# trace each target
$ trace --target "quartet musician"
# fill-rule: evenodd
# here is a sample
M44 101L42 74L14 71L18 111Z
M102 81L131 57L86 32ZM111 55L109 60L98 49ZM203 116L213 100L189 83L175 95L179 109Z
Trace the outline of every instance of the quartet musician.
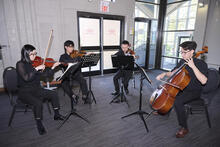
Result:
M64 42L64 47L65 53L61 55L59 60L60 62L69 63L73 63L78 62L80 65L74 66L71 70L73 71L71 76L66 78L62 81L62 86L64 90L68 95L71 98L77 103L78 101L78 96L77 96L73 93L72 88L71 81L73 80L77 81L80 85L80 87L82 91L82 100L83 100L85 104L90 104L92 101L90 97L88 97L88 88L86 78L85 80L81 72L81 58L84 55L89 55L89 53L84 53L86 52L81 53L75 50L74 49L74 42L70 40L68 40Z
M119 80L122 76L123 77L123 81L124 89L127 95L129 93L128 86L129 81L132 75L132 70L127 70L119 69L114 76L113 79L115 90L116 91L111 94L114 95L118 95L120 91L119 86ZM120 56L118 57L123 56L134 56L132 57L136 58L135 53L133 50L129 49L130 45L128 41L126 40L124 40L121 44L121 49L114 55Z
M54 112L54 120L63 120L64 118L59 112L59 107L60 109L58 96L56 92L57 91L53 91L42 88L40 84L40 78L43 76L52 76L54 73L54 68L55 68L61 63L57 62L46 72L41 71L45 69L45 65L40 65L36 67L32 65L34 60L36 57L37 53L35 47L29 44L25 44L27 45L24 45L21 51L21 60L17 62L16 66L18 85L19 89L18 90L18 97L23 103L28 104L33 106L34 118L35 116L38 131L40 135L46 134L46 130L43 125L41 121L43 118L43 110L42 112L43 105L43 101L48 100L50 100L52 104Z
M192 100L199 98L199 97L201 93L202 87L207 81L208 69L207 64L203 61L199 59L193 57L195 53L195 50L197 46L196 42L192 41L186 41L179 45L181 50L180 52L182 56L182 58L175 68L170 72L166 72L162 73L156 77L157 81L165 77L166 76L170 77L176 71L178 67L185 63L186 65L185 69L188 71L191 78L190 82L185 89L184 89L177 94L174 104L174 106L177 116L178 121L180 128L177 132L176 135L177 138L182 138L189 132L187 124L187 115L184 108L184 104Z

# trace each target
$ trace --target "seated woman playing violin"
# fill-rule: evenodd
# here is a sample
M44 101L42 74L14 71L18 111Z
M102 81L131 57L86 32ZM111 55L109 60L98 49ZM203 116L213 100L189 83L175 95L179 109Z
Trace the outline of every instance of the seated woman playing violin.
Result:
M174 106L177 116L178 122L181 128L177 131L176 136L178 138L183 138L189 131L188 132L187 119L187 115L184 108L184 104L192 100L199 98L202 89L202 85L206 84L207 80L208 70L207 64L203 61L199 59L195 58L194 59L195 50L197 46L196 42L192 41L186 41L179 45L181 50L180 52L182 56L182 58L175 68L170 72L166 72L162 73L155 78L159 80L167 76L169 77L175 73L178 67L179 67L183 64L186 64L185 68L188 72L191 79L188 85L181 91L177 94L174 104Z
M81 90L82 90L82 98L85 104L86 103L91 103L91 98L87 97L88 93L88 89L87 82L84 78L81 72L81 66L76 66L71 70L73 70L72 75L71 75L67 78L65 78L62 82L62 86L64 90L68 95L71 99L72 97L77 104L78 98L79 97L75 95L72 90L71 80L75 80L79 82ZM84 52L82 53L78 51L74 50L74 42L70 40L66 40L68 41L64 42L64 47L65 53L60 56L60 62L68 63L81 62L81 57L87 54Z
M114 75L113 79L115 90L116 91L111 94L114 95L118 95L120 91L119 86L119 82L118 80L122 77L124 78L123 85L124 83L124 88L127 95L129 93L128 88L128 84L130 79L132 75L132 71L130 70L125 70L127 71L119 69L115 75ZM127 40L124 40L121 45L121 49L114 55L121 56L134 56L132 57L136 58L135 54L133 50L129 49L130 44L129 43Z
M27 104L29 104L33 106L33 110L36 121L37 127L40 135L42 135L46 133L46 131L41 121L43 117L42 116L43 101L47 100L51 100L54 112L54 120L63 120L64 118L63 116L59 114L59 101L57 93L54 91L43 89L40 84L40 77L45 75L44 74L46 73L41 71L45 69L45 65L39 65L35 67L33 66L33 62L37 54L35 47L29 44L25 44L27 45L24 45L21 51L21 60L17 62L16 66L16 70L18 74L18 88L19 86L18 95L19 99L23 102ZM59 65L61 63L57 62L56 62L48 72L52 77L54 73L53 69Z

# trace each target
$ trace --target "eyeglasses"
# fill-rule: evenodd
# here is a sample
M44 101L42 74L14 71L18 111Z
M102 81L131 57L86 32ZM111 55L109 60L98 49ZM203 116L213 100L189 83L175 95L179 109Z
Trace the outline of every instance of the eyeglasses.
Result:
M180 54L185 54L191 51L189 50L187 51L179 51Z
M30 53L29 56L33 55L32 56L38 55L37 54L37 52L33 53Z

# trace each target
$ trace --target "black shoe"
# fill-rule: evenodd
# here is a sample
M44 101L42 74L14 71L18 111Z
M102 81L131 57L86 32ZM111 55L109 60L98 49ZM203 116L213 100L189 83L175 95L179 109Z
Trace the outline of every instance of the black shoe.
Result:
M55 115L54 118L54 120L64 120L65 118L65 117L59 114L60 115Z
M120 99L116 99L112 102L115 103L120 103Z
M129 90L127 89L125 89L126 96L128 93L129 95Z
M115 96L119 94L119 92L114 92L110 94L113 95Z
M92 99L89 97L82 99L84 100L84 104L92 104Z
M41 122L42 121L38 122L37 123L37 128L40 135L43 135L47 133L46 130Z

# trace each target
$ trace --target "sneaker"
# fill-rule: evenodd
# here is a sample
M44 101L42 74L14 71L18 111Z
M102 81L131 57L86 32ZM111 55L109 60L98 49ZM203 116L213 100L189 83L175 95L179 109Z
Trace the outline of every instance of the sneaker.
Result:
M37 124L37 128L40 135L43 135L47 133L46 130L41 122L38 122Z
M110 94L113 95L115 96L119 94L119 92L115 92L117 91L114 92Z
M115 103L120 103L120 99L116 99L112 102Z
M83 96L82 99L84 102L84 104L92 104L92 99L91 98L87 96L88 97Z
M65 117L59 114L60 115L55 115L54 118L54 120L64 120L65 118Z

